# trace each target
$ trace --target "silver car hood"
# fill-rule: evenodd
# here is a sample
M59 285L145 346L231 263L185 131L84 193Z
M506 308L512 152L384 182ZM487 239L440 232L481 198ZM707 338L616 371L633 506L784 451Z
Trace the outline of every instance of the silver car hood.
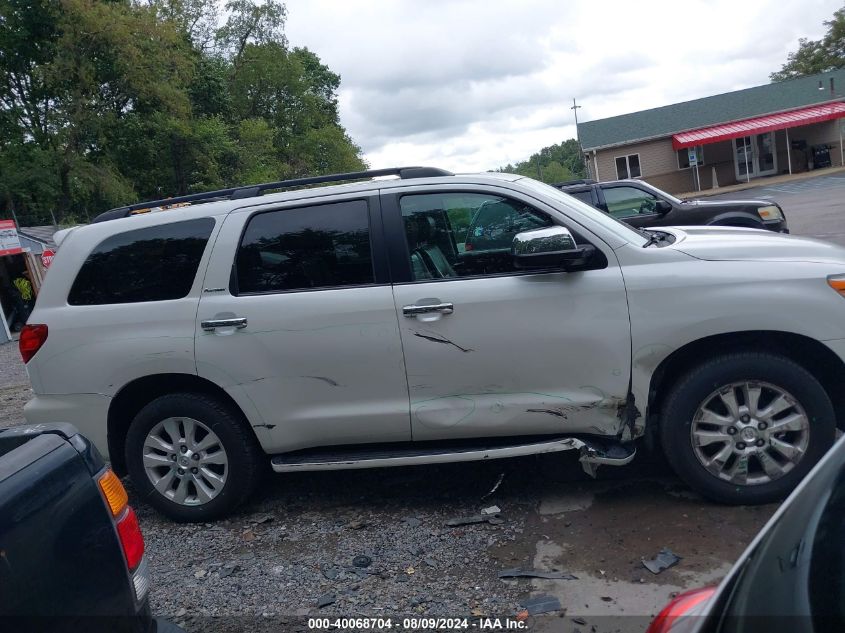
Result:
M665 248L672 248L695 258L710 261L735 261L739 260L764 261L834 263L845 266L845 248L832 243L810 238L772 232L767 230L732 227L655 227L654 230L671 232L677 240Z

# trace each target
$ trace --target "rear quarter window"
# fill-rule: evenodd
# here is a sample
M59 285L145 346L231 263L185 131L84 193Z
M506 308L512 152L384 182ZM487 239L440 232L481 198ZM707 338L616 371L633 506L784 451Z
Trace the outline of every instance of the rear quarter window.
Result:
M201 258L214 225L213 218L201 218L180 222L176 222L124 232L105 239L93 249L84 262L71 288L68 298L69 305L98 305L147 302L178 299L187 296L193 284Z

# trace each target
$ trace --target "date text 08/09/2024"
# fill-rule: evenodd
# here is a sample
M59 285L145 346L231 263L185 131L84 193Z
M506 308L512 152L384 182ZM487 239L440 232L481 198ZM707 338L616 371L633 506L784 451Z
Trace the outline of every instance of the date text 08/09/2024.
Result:
M421 631L425 630L440 631L489 630L524 630L528 628L528 623L524 618L516 617L446 618L420 617L413 617L397 619L387 617L383 618L308 618L308 629L315 630L394 631Z

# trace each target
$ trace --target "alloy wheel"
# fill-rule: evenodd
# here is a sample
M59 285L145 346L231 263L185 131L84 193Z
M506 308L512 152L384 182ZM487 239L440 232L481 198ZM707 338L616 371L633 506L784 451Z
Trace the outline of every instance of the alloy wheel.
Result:
M200 505L210 502L221 492L226 482L229 466L227 454L218 436L206 425L196 419L184 417L169 417L156 424L146 436L143 449L143 465L148 478L158 492L170 500L181 505Z
M707 471L725 481L744 486L765 484L780 478L794 468L805 455L809 440L810 429L809 418L800 403L783 388L764 382L745 381L732 383L716 390L706 397L696 411L690 429L692 445L697 459Z

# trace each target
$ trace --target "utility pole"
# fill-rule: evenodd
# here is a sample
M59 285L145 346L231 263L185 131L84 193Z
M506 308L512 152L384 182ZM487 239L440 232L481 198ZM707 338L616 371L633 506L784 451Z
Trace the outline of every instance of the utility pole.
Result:
M591 171L584 158L584 154L582 146L581 146L579 130L578 126L577 109L581 108L582 106L577 105L575 97L573 100L573 106L569 109L573 110L574 114L576 131L576 140L578 145L580 158L584 164L588 167L588 176L591 176Z
M577 109L580 109L582 106L577 105L575 97L573 99L573 105L570 109L574 111L575 122L576 130L576 140L578 141L579 149L581 146L580 141L580 137L578 129Z

